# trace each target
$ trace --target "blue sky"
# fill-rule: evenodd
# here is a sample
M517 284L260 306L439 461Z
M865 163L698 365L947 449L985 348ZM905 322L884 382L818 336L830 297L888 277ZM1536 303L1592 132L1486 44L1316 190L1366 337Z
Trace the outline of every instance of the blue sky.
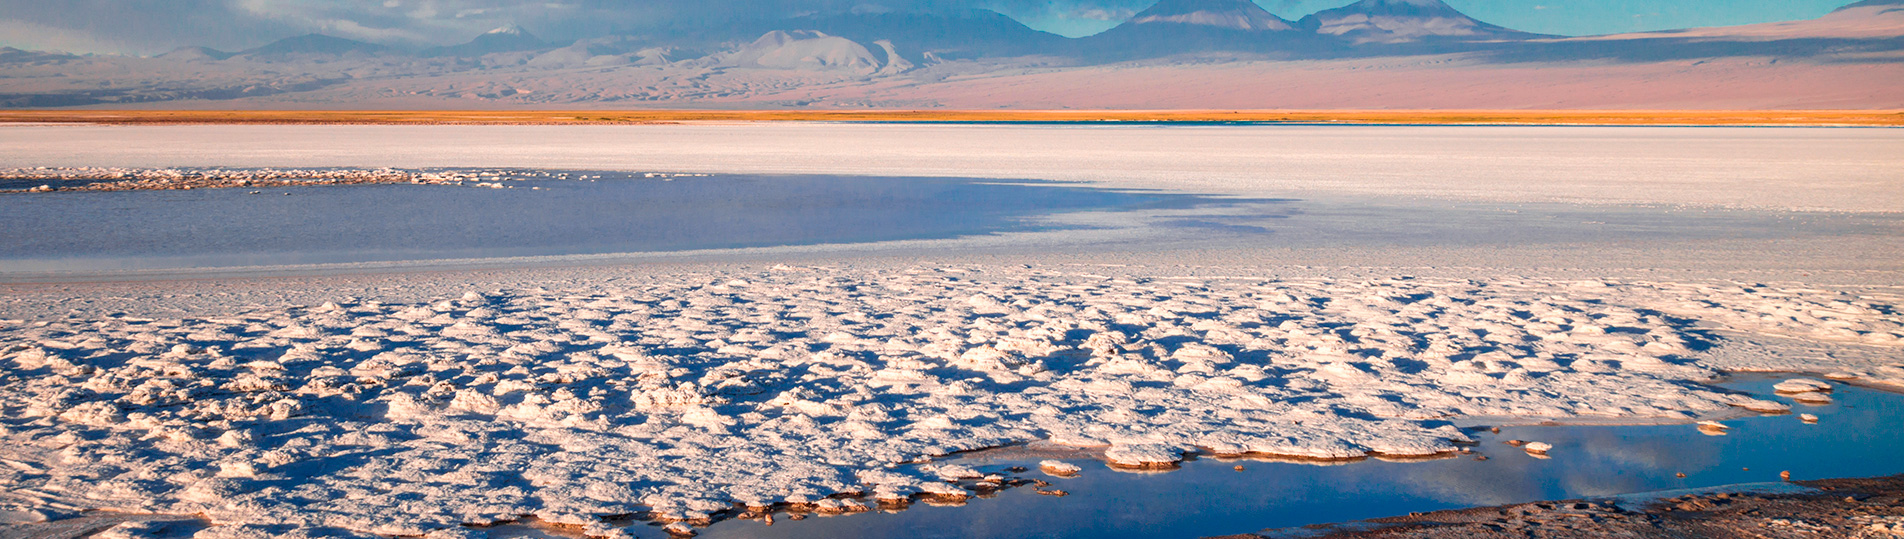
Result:
M772 17L817 12L858 10L926 10L984 8L1004 12L1035 28L1071 36L1086 35L1107 29L1155 0L538 0L0 0L0 46L76 52L153 54L192 44L236 50L299 34L316 32L393 45L416 47L459 43L489 28L515 23L555 41L673 27L713 26L738 13ZM1815 18L1853 0L1446 0L1449 4L1481 20L1524 31L1568 35L1585 35ZM1292 20L1312 12L1348 4L1353 0L1256 0L1267 9Z

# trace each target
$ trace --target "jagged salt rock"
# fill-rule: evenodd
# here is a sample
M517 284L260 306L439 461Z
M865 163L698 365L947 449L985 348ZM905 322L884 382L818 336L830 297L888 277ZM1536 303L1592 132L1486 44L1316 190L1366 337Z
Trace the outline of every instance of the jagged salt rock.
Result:
M1164 469L1175 468L1183 458L1183 451L1176 447L1164 444L1141 443L1139 444L1115 444L1105 451L1105 457L1112 467L1139 469Z
M1774 390L1781 393L1803 393L1828 391L1832 390L1832 386L1828 383L1816 380L1804 378L1797 378L1784 381L1774 385Z
M1751 411L1762 413L1786 413L1790 411L1790 407L1784 404L1765 400L1746 398L1741 398L1730 404Z
M1832 398L1827 394L1820 392L1807 392L1797 394L1790 396L1793 400L1802 404L1817 406L1827 405L1833 402Z
M948 464L939 466L933 469L934 473L943 480L951 480L970 479L983 477L985 475L974 469L966 466Z
M1045 460L1040 462L1039 466L1041 471L1054 476L1070 476L1078 474L1083 468L1073 464L1056 460Z
M1722 423L1715 421L1702 421L1697 424L1697 428L1701 433L1713 436L1722 436L1726 435L1730 427Z
M972 492L951 484L932 482L926 482L920 486L923 495L928 498L943 501L953 501L964 500L972 496Z

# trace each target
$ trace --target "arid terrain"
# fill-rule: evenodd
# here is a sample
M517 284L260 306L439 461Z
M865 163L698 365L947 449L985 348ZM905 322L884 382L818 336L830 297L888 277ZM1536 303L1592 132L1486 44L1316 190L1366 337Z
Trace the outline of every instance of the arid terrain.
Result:
M1267 539L1297 536L1316 539L1386 539L1525 538L1584 539L1610 537L1637 537L1648 538L1693 537L1718 539L1783 537L1877 539L1904 536L1904 475L1865 479L1841 479L1797 482L1806 491L1773 493L1760 492L1689 494L1642 502L1612 503L1603 501L1571 500L1445 511L1275 533L1235 535L1212 539Z
M501 28L460 47L408 52L324 35L300 36L238 53L192 47L149 58L0 49L0 108L85 107L173 109L503 109L594 110L658 109L897 109L901 110L1228 109L1643 109L1904 109L1897 82L1904 79L1904 12L1894 0L1865 0L1815 20L1677 31L1580 37L1545 36L1492 27L1438 3L1365 0L1334 15L1383 21L1380 29L1319 21L1281 21L1250 2L1170 0L1103 34L1073 39L1031 30L1002 15L951 17L864 16L776 21L772 27L734 27L719 36L672 41L620 36L587 39L564 45L543 42L517 28ZM1396 4L1428 4L1440 12L1396 11ZM1242 29L1211 21L1258 20Z
M1886 110L1695 111L1604 110L1424 110L1362 111L1292 110L1181 110L1009 111L956 110L908 111L749 111L665 110L641 111L462 111L192 110L85 110L0 111L0 122L129 125L198 124L487 125L538 125L639 124L695 122L857 122L1078 123L1101 122L1356 124L1426 125L1668 125L1701 126L1904 126L1904 111Z

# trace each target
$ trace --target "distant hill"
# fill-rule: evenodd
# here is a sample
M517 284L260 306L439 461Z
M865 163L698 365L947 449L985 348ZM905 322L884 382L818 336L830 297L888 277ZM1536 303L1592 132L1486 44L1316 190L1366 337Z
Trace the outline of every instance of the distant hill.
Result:
M1346 40L1353 44L1395 44L1443 41L1472 41L1526 39L1545 36L1509 29L1476 20L1439 0L1362 0L1348 6L1321 11L1302 18L1297 24L1305 30Z
M243 51L237 54L254 57L267 57L297 55L328 55L339 56L351 54L379 54L391 52L390 48L380 45L314 33L305 35L287 38L256 48Z
M1086 58L1103 59L1135 59L1197 53L1226 52L1283 52L1312 50L1324 44L1290 22L1271 13L1249 0L1162 0L1118 26L1101 33L1076 40L1076 51Z
M23 64L40 63L73 59L78 57L69 54L23 50L11 47L0 47L0 64Z
M492 30L476 37L472 41L459 45L426 49L419 54L425 57L480 57L488 54L540 50L552 48L549 44L518 26L510 25Z
M625 65L656 65L701 56L692 50L656 45L650 40L618 36L580 40L568 46L540 53L527 61L527 66L545 68L607 67Z
M1063 50L1069 40L1062 36L1032 29L1012 18L989 10L966 10L943 13L872 13L801 17L792 21L775 23L816 30L864 43L886 40L892 42L901 56L917 62L988 57L1002 57L1047 54Z
M884 62L884 54L875 54L865 46L852 40L812 30L771 31L747 45L725 56L721 63L729 66L792 70L829 71L845 71L869 74L877 71Z
M1822 56L1860 57L1859 62L1895 62L1904 55L1904 0L1867 0L1845 6L1817 19L1559 39L1540 39L1494 50L1487 55L1491 60L1529 63L1591 59L1642 62L1739 57L1793 59Z
M236 55L235 54L205 47L182 47L158 56L157 58L182 61L218 61L228 59Z
M1265 10L1253 2L1246 0L1163 0L1132 17L1126 24L1136 27L1162 28L1177 25L1184 27L1202 27L1241 31L1286 31L1294 28L1291 23Z

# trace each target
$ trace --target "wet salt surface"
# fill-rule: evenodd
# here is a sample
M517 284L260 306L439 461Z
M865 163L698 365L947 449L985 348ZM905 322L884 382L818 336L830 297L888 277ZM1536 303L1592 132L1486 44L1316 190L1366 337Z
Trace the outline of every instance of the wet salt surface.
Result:
M1724 421L1732 429L1724 436L1703 435L1691 425L1621 426L1503 426L1498 434L1475 429L1473 453L1490 457L1480 462L1471 455L1415 462L1373 460L1328 464L1204 458L1185 462L1181 469L1163 473L1135 473L1113 470L1096 459L1064 459L1085 468L1077 478L1052 477L1037 471L1042 457L992 457L985 451L954 461L987 473L1005 473L1013 465L1030 469L1021 476L1046 480L1069 494L1065 498L1039 495L1027 486L951 508L917 504L904 511L791 520L780 513L771 527L756 520L729 520L701 530L701 538L921 537L926 538L1035 537L1045 538L1190 537L1232 534L1466 507L1608 496L1664 490L1776 481L1780 471L1790 471L1795 479L1878 476L1904 473L1904 431L1894 423L1904 415L1904 395L1834 383L1833 404L1812 407L1774 393L1771 386L1789 376L1746 374L1715 385L1792 405L1794 414L1761 416ZM1519 439L1553 444L1549 459L1539 459L1502 442ZM496 530L491 536L549 536L519 526ZM1820 416L1819 424L1806 425L1798 413Z

